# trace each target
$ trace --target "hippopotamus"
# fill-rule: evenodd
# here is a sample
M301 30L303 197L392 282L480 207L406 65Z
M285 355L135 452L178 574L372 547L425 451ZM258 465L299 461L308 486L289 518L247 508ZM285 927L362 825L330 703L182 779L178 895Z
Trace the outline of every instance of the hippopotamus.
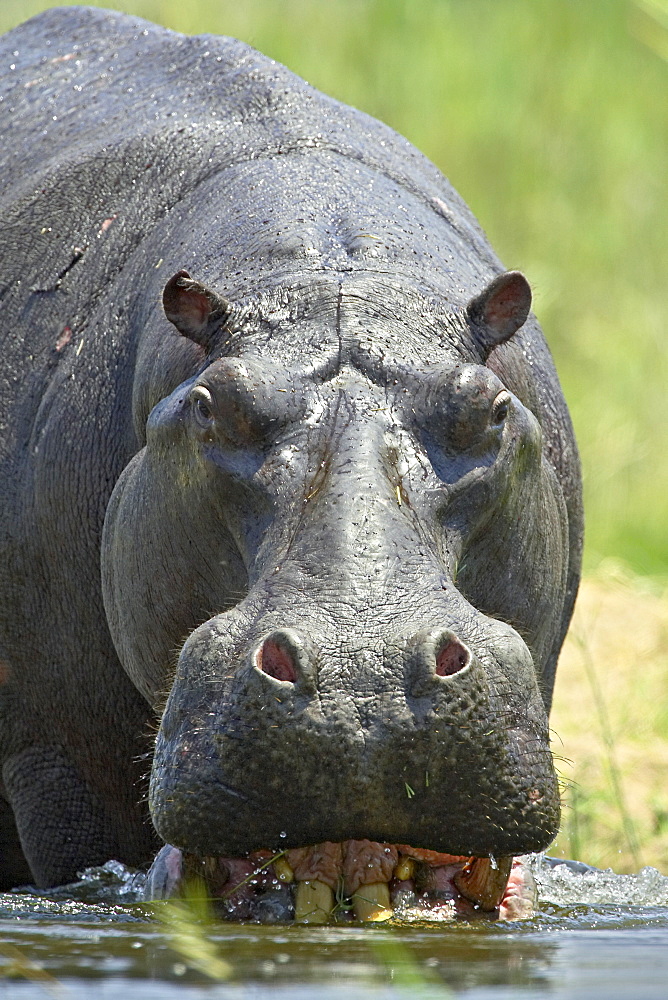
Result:
M387 126L314 90L283 67L234 39L185 36L109 10L68 7L46 11L2 39L0 461L0 712L2 885L54 886L109 858L151 869L154 896L176 890L189 872L201 875L232 916L329 919L333 911L384 917L402 892L499 913L520 882L514 857L545 848L558 830L560 801L547 728L555 667L578 585L582 532L580 474L571 422L524 274L503 267L469 209L435 166Z

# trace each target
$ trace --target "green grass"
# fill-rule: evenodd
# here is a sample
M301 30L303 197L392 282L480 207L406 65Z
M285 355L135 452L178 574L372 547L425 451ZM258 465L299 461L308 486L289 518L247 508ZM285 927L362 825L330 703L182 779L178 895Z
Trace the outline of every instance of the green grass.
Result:
M614 554L639 573L668 576L668 533L665 529L668 486L667 351L664 327L668 310L666 235L668 228L668 2L662 0L328 0L189 0L117 0L115 6L183 31L235 34L288 65L320 88L379 117L406 135L444 170L474 210L506 265L524 269L534 286L536 308L554 352L575 423L585 470L587 521L586 567L593 570L604 556ZM5 0L0 10L0 28L7 28L49 5L39 0Z
M618 872L635 871L648 864L668 872L668 620L668 593L644 578L633 577L609 560L596 574L585 581L559 665L551 720L552 745L564 783L562 829L550 852L558 856L579 858L600 867L611 867Z
M153 915L162 930L168 946L178 959L183 971L190 970L213 982L224 982L240 978L238 950L224 949L223 942L215 939L216 916L203 884L195 882L186 886L180 897L153 903L151 907ZM403 939L399 929L384 927L379 934L377 926L369 935L367 945L370 959L375 967L384 971L398 997L409 997L413 1000L452 1000L454 994L431 967L419 962L412 948ZM3 974L14 977L34 977L34 964L26 961L15 948L8 954L9 964L0 967L0 978ZM230 955L230 961L224 954L224 950ZM0 959L3 952L0 944Z

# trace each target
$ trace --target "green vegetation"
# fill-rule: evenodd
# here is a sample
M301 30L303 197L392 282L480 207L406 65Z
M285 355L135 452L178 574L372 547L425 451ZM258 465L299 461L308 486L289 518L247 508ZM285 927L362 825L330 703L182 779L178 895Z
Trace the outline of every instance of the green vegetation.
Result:
M186 886L180 897L153 903L151 909L172 952L178 957L181 975L189 970L214 982L225 982L238 978L243 964L238 941L235 950L223 949L223 942L215 937L217 919L203 884L195 880ZM409 997L413 1000L452 1000L454 993L440 981L438 974L429 966L419 962L413 950L396 929L383 927L379 934L377 924L369 934L366 946L376 968L384 971L398 997ZM3 967L0 963L0 980L3 975L28 978L30 973L34 978L34 964L27 962L15 947L8 954L11 961ZM0 944L0 962L4 951Z
M668 351L663 328L668 311L666 234L668 230L668 0L243 0L109 0L109 4L189 33L212 32L239 36L287 65L321 89L388 122L417 145L443 169L477 215L506 266L523 268L535 288L535 306L555 356L576 427L585 473L587 524L586 570L600 575L586 592L615 609L609 618L609 647L595 638L605 617L584 604L560 671L553 725L576 769L562 768L567 779L565 823L559 846L566 853L622 870L650 862L668 867L668 801L665 790L665 765L668 761L668 626L663 616L650 654L638 629L648 608L665 607L640 581L601 584L601 561L613 555L638 575L653 575L655 587L668 583L668 532L666 528L668 485ZM5 29L50 5L40 0L3 0L0 28Z
M557 765L564 781L562 830L550 854L581 859L599 867L612 867L616 872L635 871L648 864L668 872L668 609L668 595L646 578L633 577L610 560L583 584L572 626L561 657L551 722Z
M215 981L227 981L234 971L232 965L220 956L218 947L211 938L210 931L214 918L211 905L203 883L196 880L191 882L184 898L171 900L153 904L154 915L161 924L172 949L182 960L186 966Z

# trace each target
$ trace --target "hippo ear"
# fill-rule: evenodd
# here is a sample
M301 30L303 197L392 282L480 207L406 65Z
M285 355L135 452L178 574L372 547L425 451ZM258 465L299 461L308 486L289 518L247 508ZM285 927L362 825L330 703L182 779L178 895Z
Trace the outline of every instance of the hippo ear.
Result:
M191 278L187 271L181 270L168 281L163 291L162 302L166 317L176 326L180 333L201 346L209 353L214 345L220 327L231 312L231 306L229 302L199 282Z
M522 273L517 271L509 271L499 275L477 296L470 301L467 307L467 316L473 327L476 341L482 349L485 360L494 347L509 339L526 321L531 305L532 295L528 281Z

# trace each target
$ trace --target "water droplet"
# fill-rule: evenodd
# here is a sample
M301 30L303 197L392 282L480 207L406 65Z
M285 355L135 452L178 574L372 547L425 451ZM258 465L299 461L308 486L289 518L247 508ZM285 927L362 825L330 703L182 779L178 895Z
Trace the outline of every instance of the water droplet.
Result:
M283 831L281 831L279 835L281 839L282 838L283 839L287 837L287 832Z
M491 866L493 870L498 870L498 864L496 860L494 855L490 855L490 860Z

